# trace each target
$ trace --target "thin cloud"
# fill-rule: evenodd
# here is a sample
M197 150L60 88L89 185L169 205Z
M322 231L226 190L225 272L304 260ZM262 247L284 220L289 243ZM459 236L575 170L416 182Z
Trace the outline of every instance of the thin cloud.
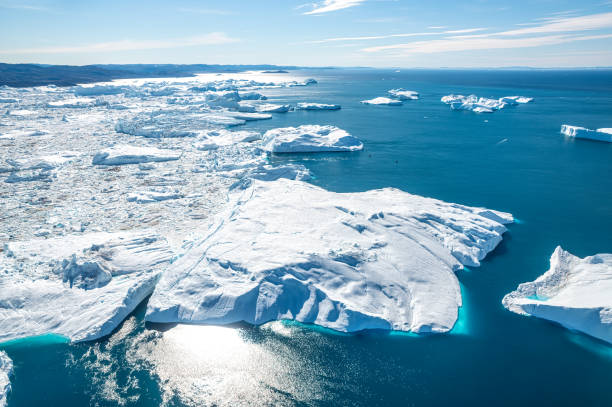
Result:
M233 13L229 11L225 10L217 9L211 9L189 8L179 8L178 11L180 12L193 14L212 15L232 15Z
M4 3L0 3L0 8L9 9L21 10L32 11L48 11L48 8L40 6L28 4L24 4Z
M236 42L241 40L229 37L225 33L217 32L207 34L194 37L166 40L144 40L140 41L128 40L116 41L74 46L62 46L5 50L0 50L0 54L66 54L81 53L104 52L127 51L176 48L183 47L224 44Z
M321 14L335 11L352 7L357 6L365 2L367 0L325 0L321 2L314 5L314 9L308 12L304 13L306 15Z
M410 33L392 34L372 36L348 37L340 37L309 41L303 43L315 44L319 44L332 42L355 41L364 41L385 39L394 38L399 38L423 36L468 33L486 30L486 28L471 28L469 29L453 30L434 32L422 32Z

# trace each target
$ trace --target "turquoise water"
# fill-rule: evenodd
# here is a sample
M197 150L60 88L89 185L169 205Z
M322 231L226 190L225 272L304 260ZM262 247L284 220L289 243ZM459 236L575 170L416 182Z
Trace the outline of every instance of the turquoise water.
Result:
M612 126L612 71L416 71L324 70L309 73L319 81L318 86L283 90L282 102L312 101L342 104L338 112L299 112L275 115L274 120L247 125L259 129L306 124L332 124L345 129L364 141L365 151L352 154L296 155L270 157L274 163L293 162L305 164L317 178L311 182L339 193L391 186L424 196L511 212L521 221L511 226L502 243L479 267L458 272L465 301L458 324L451 334L426 336L373 332L345 336L325 329L286 322L257 327L144 326L144 303L111 337L91 343L69 345L56 338L41 338L0 345L14 361L15 373L9 406L55 405L70 406L245 405L448 405L452 404L529 405L612 405L612 346L542 320L515 315L502 308L501 298L522 282L531 281L548 269L548 260L557 244L581 257L612 250L612 144L568 139L559 134L561 123L595 128ZM486 115L453 111L439 99L452 92L490 97L522 95L536 98L534 102ZM421 99L396 107L360 105L359 100L374 98L397 86L421 92Z

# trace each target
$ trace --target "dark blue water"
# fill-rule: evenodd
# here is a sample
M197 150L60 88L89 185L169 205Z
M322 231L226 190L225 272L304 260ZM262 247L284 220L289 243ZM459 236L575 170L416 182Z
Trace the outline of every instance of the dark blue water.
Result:
M273 163L296 162L306 165L316 177L312 182L333 191L346 192L391 186L424 196L511 212L520 221L510 227L502 244L477 268L458 272L464 297L460 328L449 334L423 337L380 333L342 335L318 328L282 323L261 327L238 326L230 328L144 326L144 303L111 337L92 343L71 345L46 339L24 341L1 346L16 363L10 406L53 405L145 406L170 405L451 405L612 405L612 346L542 320L515 315L502 308L501 298L522 282L531 281L548 269L548 260L557 244L581 257L612 250L612 144L568 139L558 134L562 123L595 128L612 126L612 71L417 71L327 70L310 73L319 80L318 86L293 89L276 100L288 102L309 101L342 104L339 112L295 112L247 126L256 129L309 124L333 124L364 140L364 152L348 154L272 156ZM439 98L452 92L490 97L522 95L536 98L532 104L512 107L489 115L452 111ZM421 92L421 99L396 107L360 105L358 101L379 96L397 86Z

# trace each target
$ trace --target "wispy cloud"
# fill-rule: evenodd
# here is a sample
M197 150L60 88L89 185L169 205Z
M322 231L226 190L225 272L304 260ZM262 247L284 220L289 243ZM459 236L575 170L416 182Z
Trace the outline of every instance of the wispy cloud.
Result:
M177 48L184 47L225 44L237 42L241 40L229 37L225 33L217 32L207 34L194 37L165 40L143 40L139 41L129 40L116 41L73 46L58 46L35 48L29 48L0 50L0 55L31 54L59 54L90 53L124 51Z
M391 34L372 36L348 37L341 37L324 39L320 40L307 41L304 43L317 44L333 42L356 41L364 41L385 39L394 38L416 37L421 36L443 35L450 34L464 34L486 30L486 28L469 28L471 29L452 30L433 32L421 32L409 33Z
M357 6L365 2L367 0L325 0L322 2L314 4L314 9L308 12L305 12L306 15L321 14L335 11L352 7Z
M32 11L48 11L48 8L40 6L34 4L30 4L10 3L0 2L0 8L9 9L21 10Z
M197 8L179 8L178 11L180 12L192 14L213 15L232 15L233 13L229 11L220 9Z

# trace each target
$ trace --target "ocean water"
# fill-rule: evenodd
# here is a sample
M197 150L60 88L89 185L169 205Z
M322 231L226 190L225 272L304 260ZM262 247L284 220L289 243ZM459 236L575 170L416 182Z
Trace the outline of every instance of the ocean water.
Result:
M549 258L557 244L581 257L612 250L612 144L569 139L559 134L561 123L595 128L612 126L612 71L441 71L343 70L335 69L308 72L320 82L317 86L265 92L273 103L308 101L342 104L338 112L297 112L275 116L274 120L246 124L246 128L259 130L304 124L334 124L362 139L366 148L360 153L274 156L270 161L302 163L317 177L311 182L335 192L350 192L391 186L413 193L449 201L512 212L518 221L510 227L499 247L480 266L459 272L464 302L456 328L450 334L425 336L380 332L347 335L298 323L276 322L259 327L240 325L228 327L150 325L143 322L144 303L109 337L91 343L69 344L53 336L0 344L16 365L8 406L58 405L67 406L332 405L400 405L404 406L488 404L493 405L612 405L612 346L543 320L515 315L502 308L501 298L522 282L531 281L548 269ZM450 92L490 97L517 95L535 97L535 102L488 114L453 111L439 99ZM360 105L359 101L376 97L397 86L420 92L422 98L397 107Z

